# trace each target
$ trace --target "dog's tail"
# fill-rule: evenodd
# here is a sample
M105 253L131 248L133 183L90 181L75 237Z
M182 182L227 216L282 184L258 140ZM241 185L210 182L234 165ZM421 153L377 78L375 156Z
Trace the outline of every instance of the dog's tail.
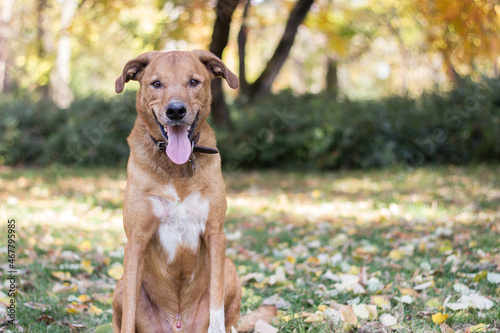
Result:
M253 331L257 322L257 321L261 320L269 324L276 318L277 314L277 308L273 305L262 305L255 310L240 317L240 320L237 327L237 331L240 333Z

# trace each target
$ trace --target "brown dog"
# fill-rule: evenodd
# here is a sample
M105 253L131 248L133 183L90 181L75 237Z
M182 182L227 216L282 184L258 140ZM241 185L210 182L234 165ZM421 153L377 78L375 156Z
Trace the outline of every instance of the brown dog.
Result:
M115 91L120 94L128 80L138 80L140 84L136 105L138 116L128 141L131 150L127 168L128 175L124 207L124 227L128 240L125 246L123 279L118 282L113 301L113 332L187 332L227 333L238 322L241 300L241 287L234 265L229 259L225 259L225 237L223 226L226 210L225 184L221 172L220 157L215 148L216 140L213 132L206 120L210 112L211 97L210 84L214 77L224 77L231 88L238 88L238 79L215 55L206 51L180 52L159 52L153 51L141 55L125 64L122 75L116 80Z

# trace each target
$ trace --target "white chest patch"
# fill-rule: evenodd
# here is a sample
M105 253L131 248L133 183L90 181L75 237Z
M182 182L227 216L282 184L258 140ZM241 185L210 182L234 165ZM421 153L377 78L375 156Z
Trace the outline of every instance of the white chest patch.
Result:
M158 230L160 242L168 254L168 262L171 262L175 257L177 249L180 245L184 245L195 251L198 249L200 238L204 231L208 217L209 207L209 203L207 199L202 198L200 192L193 192L181 202L173 186L167 186L164 197L155 196L150 198L152 205L153 212L160 220L160 225Z

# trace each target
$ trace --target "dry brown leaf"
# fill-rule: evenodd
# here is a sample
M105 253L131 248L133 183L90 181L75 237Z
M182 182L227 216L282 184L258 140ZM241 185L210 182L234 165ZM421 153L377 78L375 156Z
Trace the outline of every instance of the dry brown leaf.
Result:
M42 315L36 318L37 323L38 322L42 322L46 324L47 325L49 325L55 322L55 319L53 317L46 315Z
M441 323L443 324L439 325L442 333L454 333L454 330L449 326L445 323Z

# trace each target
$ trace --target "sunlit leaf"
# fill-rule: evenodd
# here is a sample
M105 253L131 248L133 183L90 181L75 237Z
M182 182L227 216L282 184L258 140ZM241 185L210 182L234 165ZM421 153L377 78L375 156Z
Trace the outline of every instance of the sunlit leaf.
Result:
M88 274L92 274L94 270L94 266L93 268L91 260L83 260L81 263L81 269L88 273Z
M469 327L468 331L472 333L478 332L482 332L486 330L490 325L487 325L482 323L480 324Z
M432 320L434 323L439 325L440 324L446 321L449 316L449 314L444 314L439 312L432 315Z
M89 252L92 248L92 244L89 240L85 240L83 241L77 245L77 249L82 252Z
M78 296L78 301L81 303L85 303L91 301L91 297L87 295L83 294Z
M103 312L104 311L100 309L93 305L90 305L90 306L88 310L89 313L93 315L101 315Z
M108 270L108 275L114 279L116 280L120 280L122 278L124 271L123 265L120 263L114 263Z
M62 281L67 281L71 280L71 274L68 272L58 271L54 271L50 274L54 277Z
M316 312L305 319L304 322L308 323L319 322L324 320L324 316L323 312L319 311L316 311Z
M388 296L382 295L374 295L376 296L371 296L371 303L378 306L379 307L383 310L387 310L391 308L390 303Z

